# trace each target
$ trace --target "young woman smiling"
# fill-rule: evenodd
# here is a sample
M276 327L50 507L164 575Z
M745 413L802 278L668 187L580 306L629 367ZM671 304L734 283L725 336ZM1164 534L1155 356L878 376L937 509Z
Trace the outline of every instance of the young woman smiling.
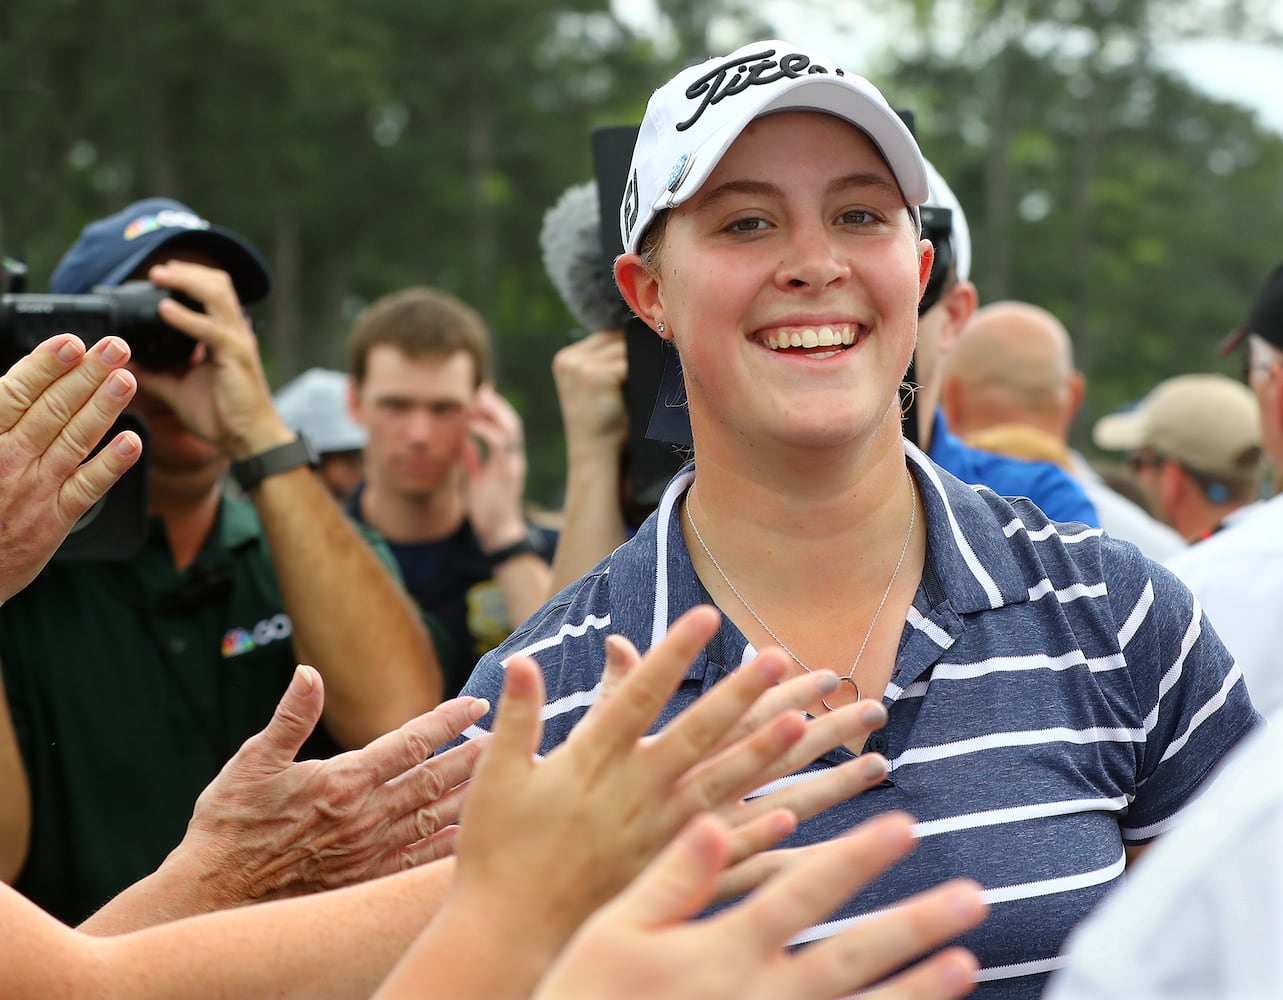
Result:
M802 824L787 846L818 844L881 812L901 808L917 816L917 854L794 941L827 939L858 917L953 874L984 885L991 918L962 940L981 961L979 996L1037 997L1068 932L1121 877L1128 855L1164 830L1218 760L1258 721L1238 672L1186 588L1135 549L1082 526L1053 524L1031 503L963 485L902 439L898 391L915 344L917 305L931 271L932 247L919 237L918 207L927 197L926 169L914 138L872 84L786 42L766 40L684 71L653 95L641 126L619 221L626 251L615 264L616 280L631 308L674 348L681 365L696 459L672 481L657 512L631 540L548 604L476 670L464 693L497 701L505 665L516 654L534 655L548 679L543 751L563 741L598 692L607 634L621 634L646 651L695 604L716 604L724 621L659 720L661 724L764 647L780 646L789 657L789 675L834 670L842 685L808 708L817 717L866 698L881 703L889 721L867 746L840 747L782 782L803 782L867 750L889 759L887 780Z

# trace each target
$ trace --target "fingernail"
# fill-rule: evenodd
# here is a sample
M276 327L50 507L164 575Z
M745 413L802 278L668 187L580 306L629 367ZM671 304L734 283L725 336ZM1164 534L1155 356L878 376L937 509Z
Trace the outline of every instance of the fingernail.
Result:
M859 720L866 725L875 726L880 726L886 723L887 715L885 708L879 704L873 703L861 709L859 716Z
M115 338L107 338L104 343L101 353L102 360L109 365L117 365L122 363L128 358L128 352L123 343Z
M942 988L951 993L958 993L969 987L974 987L976 981L975 976L977 964L972 956L968 955L945 963L940 967L939 972Z
M798 821L795 815L790 811L781 809L771 820L771 832L778 839L782 839L792 833L798 825Z
M115 371L107 381L107 390L111 396L118 399L127 397L133 390L133 381L123 371Z
M888 772L888 763L882 756L875 754L866 754L861 759L859 770L862 777L869 780L880 779L886 776Z
M777 682L782 679L787 669L787 661L781 656L760 657L756 662L755 667L768 681Z
M64 363L68 363L75 360L81 354L81 346L79 342L73 338L69 338L59 347L56 353L57 358Z
M977 886L972 885L959 887L950 893L947 903L950 910L957 916L963 918L973 918L983 905L983 900L978 894L979 890Z
M301 664L296 666L295 677L301 679L306 686L306 690L311 690L315 685L315 678L311 667Z
M623 647L621 639L617 635L611 634L606 636L605 641L606 667L610 669L618 668L622 664L623 656Z
M490 710L490 703L488 699L480 698L482 699L475 699L469 711L470 718L475 721L485 716Z
M815 681L818 691L822 694L828 694L833 692L839 687L840 683L838 676L834 673L827 671L823 671L815 674Z
M131 433L121 438L115 445L115 450L120 456L128 458L132 457L141 450L141 440L135 435Z

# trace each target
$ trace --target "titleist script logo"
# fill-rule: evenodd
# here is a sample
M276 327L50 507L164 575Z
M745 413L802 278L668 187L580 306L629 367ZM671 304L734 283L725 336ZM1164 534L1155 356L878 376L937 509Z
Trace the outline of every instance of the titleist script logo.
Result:
M676 126L677 131L683 131L694 125L708 107L745 90L751 86L769 84L784 78L796 78L806 74L827 73L845 77L843 70L836 68L832 70L811 62L810 57L802 53L789 53L775 60L776 49L769 49L723 63L692 83L684 93L691 100L703 99L691 117Z

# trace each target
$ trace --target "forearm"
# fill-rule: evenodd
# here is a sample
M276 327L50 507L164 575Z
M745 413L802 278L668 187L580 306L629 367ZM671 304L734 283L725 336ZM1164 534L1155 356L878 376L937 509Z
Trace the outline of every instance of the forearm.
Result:
M80 940L92 960L80 963L96 969L99 978L79 994L112 998L261 996L315 998L368 998L439 909L445 896L454 864L440 862L357 886L300 898L264 903L183 920L120 937Z
M563 527L552 564L550 595L579 579L603 558L626 540L626 528L620 507L618 450L578 456L572 453L569 460Z
M420 934L372 1000L418 1000L424 996L448 997L452 1000L527 1000L573 932L554 920L531 919L501 893L477 900L474 906L449 897L443 905L436 920Z
M532 615L551 595L551 571L549 565L538 554L528 553L507 560L495 568L494 577L502 591L511 625L515 628Z
M189 917L210 913L245 903L245 896L229 889L225 867L191 844L189 834L156 871L126 888L78 926L78 930L94 936L119 935Z
M21 871L29 849L31 826L31 808L28 781L10 714L2 676L0 676L0 880L11 884Z
M284 602L293 624L295 648L300 657L321 671L328 688L324 718L331 735L344 746L359 747L439 703L442 690L440 665L424 624L409 600L310 470L298 469L266 479L252 494L268 539Z

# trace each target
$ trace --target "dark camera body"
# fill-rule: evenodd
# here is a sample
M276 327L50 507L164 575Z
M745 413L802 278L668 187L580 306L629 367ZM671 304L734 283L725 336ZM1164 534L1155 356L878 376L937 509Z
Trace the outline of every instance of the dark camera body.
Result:
M621 491L621 504L626 523L635 528L657 507L666 484L687 460L689 452L670 442L651 438L648 433L665 369L664 343L639 319L632 315L624 324L628 363L628 371L625 394L629 417L629 431L624 455L625 483ZM594 163L600 201L600 234L606 270L610 272L612 262L623 250L622 238L614 221L625 187L638 128L634 126L599 127L592 132Z
M919 305L919 316L923 315L936 304L942 294L954 263L952 241L952 209L923 204L920 209L922 224L922 236L934 245L934 257L928 283Z
M142 368L154 371L175 371L188 365L196 346L196 340L166 324L158 315L159 304L164 298L173 297L190 308L201 310L200 304L187 297L142 280L126 282L116 287L98 287L91 294L71 295L41 294L5 294L0 297L0 363L6 369L49 337L59 333L73 332L90 346L108 335L119 336L129 344L132 360Z

